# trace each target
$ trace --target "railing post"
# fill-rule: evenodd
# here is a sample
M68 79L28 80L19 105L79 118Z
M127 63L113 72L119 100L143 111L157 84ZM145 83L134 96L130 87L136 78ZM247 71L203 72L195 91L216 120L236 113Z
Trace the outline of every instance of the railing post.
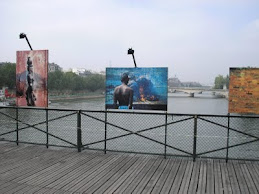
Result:
M193 147L193 161L195 161L196 157L196 153L197 139L197 115L195 115L194 118L194 132Z
M229 135L230 121L230 115L228 112L228 125L227 138L227 147L226 158L226 162L228 162L228 158L229 146Z
M77 113L77 144L78 152L81 152L82 142L82 138L81 123L81 111L80 109Z
M104 148L104 152L106 155L107 144L107 140L106 142L107 136L107 108L105 111L105 135Z
M165 142L164 153L164 157L166 160L167 152L167 118L168 116L166 111L165 118Z
M46 109L46 146L48 149L49 145L48 147L49 141L49 137L48 124L48 110L46 107L45 111Z
M16 143L18 146L19 138L19 131L18 133L19 128L18 115L18 107L16 107Z

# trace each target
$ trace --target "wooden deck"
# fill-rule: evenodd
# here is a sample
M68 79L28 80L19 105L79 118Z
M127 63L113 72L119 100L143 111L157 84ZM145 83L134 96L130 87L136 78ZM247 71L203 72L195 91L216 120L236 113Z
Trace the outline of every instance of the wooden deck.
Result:
M236 194L259 193L259 162L231 161L227 162L219 160L208 160L200 159L193 163L191 159L181 158L172 158L164 159L163 157L155 156L131 154L113 153L102 154L102 152L86 151L78 153L76 149L59 149L61 150L48 149L42 146L22 145L17 146L13 143L6 143L0 142L0 192L5 194L10 193L61 193L120 193L152 193L157 194L174 193L210 193L231 193Z

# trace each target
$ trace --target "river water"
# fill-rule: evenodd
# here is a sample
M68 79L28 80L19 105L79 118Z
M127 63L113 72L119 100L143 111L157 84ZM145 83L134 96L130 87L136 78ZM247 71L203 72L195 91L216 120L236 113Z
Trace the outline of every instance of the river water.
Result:
M231 118L229 125L232 128L229 132L229 138L227 129L228 123L227 117L218 117L214 116L208 117L199 117L197 125L197 153L204 153L208 151L212 153L202 154L202 156L213 157L220 157L224 158L227 154L226 149L219 149L226 147L228 138L230 146L245 143L241 146L235 146L229 150L229 157L233 158L252 159L259 159L258 142L250 143L246 143L247 142L256 140L257 139L243 133L259 136L258 129L259 123L259 119L241 118ZM228 100L224 98L218 98L209 92L199 94L195 94L195 97L190 97L186 94L180 93L169 94L168 99L168 113L216 115L228 115ZM142 152L163 153L164 146L150 141L142 137L129 135L124 138L119 138L108 142L107 147L113 150L133 151ZM193 152L193 133L194 119L168 126L168 144L185 151L191 153ZM152 117L140 115L121 115L108 113L108 121L126 129L135 131L163 124L165 120L164 117L154 116ZM97 98L95 99L74 100L58 101L54 101L50 107L57 108L61 108L89 110L105 110L105 98ZM92 120L85 121L84 128L87 132L83 142L90 142L94 140L99 141L103 135L102 131L99 135L97 131L92 129L99 125ZM164 140L164 127L141 133L147 137L163 142ZM126 134L126 132L113 126L107 126L108 137L112 137ZM187 117L182 116L169 116L168 122L180 120ZM176 155L187 154L168 147L168 153ZM102 148L103 144L100 146L92 146L92 148ZM202 120L201 118L207 119L207 121ZM211 151L218 149L220 151ZM92 126L88 127L89 123ZM103 126L98 127L103 129Z
M186 94L178 93L169 94L168 99L168 113L183 114L199 114L197 121L197 151L198 157L212 157L225 158L227 153L226 148L227 144L234 147L229 149L228 155L230 158L245 159L259 159L259 144L256 137L259 137L259 118L245 118L231 117L229 124L230 130L228 130L228 118L215 115L228 115L228 100L224 98L218 98L209 92L201 94L195 94L195 97L190 97ZM164 154L165 133L167 133L167 153L174 155L192 155L194 147L194 128L195 122L192 116L179 115L179 116L169 114L165 121L165 115L153 114L135 114L107 113L107 123L107 138L112 138L107 143L107 150L153 153ZM49 144L67 146L70 144L55 138L58 137L77 145L77 116L74 111L67 111L49 110L48 115L48 130L50 134L55 135L49 137ZM46 131L45 118L46 114L44 110L34 110L19 110L19 114L18 118L23 121L19 125L19 140L24 142L39 143L45 144L46 140L46 134L42 131ZM83 112L81 116L82 132L82 144L87 145L93 149L104 149L105 127L105 114L101 112ZM49 108L81 110L105 110L105 98L96 98L94 99L81 99L52 101ZM3 132L7 132L11 129L16 129L16 121L0 114L0 121L3 121L0 128ZM12 140L16 140L16 133L8 133L1 138ZM15 115L15 110L11 109L4 109L5 113L11 115ZM28 127L27 123L34 124L38 128ZM167 125L167 130L164 125L166 120L167 123L177 122L173 124ZM128 133L131 132L137 132L143 130L139 135ZM62 116L72 114L71 116Z
M217 115L221 114L226 115L228 112L228 100L224 98L218 98L209 92L201 94L195 94L195 97L190 97L186 94L178 93L168 94L168 113L194 114L210 114ZM50 105L50 107L57 108L69 108L73 109L94 110L105 110L105 98L98 98L96 99L85 99L67 100L53 101Z

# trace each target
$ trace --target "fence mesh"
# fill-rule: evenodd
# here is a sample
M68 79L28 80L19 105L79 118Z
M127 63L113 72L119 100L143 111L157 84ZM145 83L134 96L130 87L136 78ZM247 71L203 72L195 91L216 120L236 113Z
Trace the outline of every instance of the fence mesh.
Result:
M105 113L103 112L92 112L82 111L81 121L82 135L82 144L87 146L83 146L86 148L97 149L104 149L105 129Z
M46 125L45 120L46 122L45 110L29 109L18 109L18 117L19 137L19 141L33 143L45 144L46 142L46 133Z
M0 111L0 140L15 141L16 141L16 123L17 123L15 119L16 117L16 109L5 108L1 108Z
M259 141L257 141L259 137L259 119L257 118L256 118L235 117L230 119L230 132L229 145L234 147L229 148L229 156L230 158L239 159L254 159L258 160L259 158ZM244 145L240 145L238 144L243 144ZM240 146L235 146L235 145L239 145Z
M163 154L164 150L164 143L165 125L165 115L140 114L112 113L108 113L107 118L108 125L107 126L107 139L114 138L107 141L107 149L111 150L122 151L139 152L152 153L156 153Z
M78 141L78 125L81 126L81 137L83 148L128 152L159 154L164 155L165 153L169 155L186 156L192 157L196 153L197 157L222 158L236 159L259 160L259 117L203 115L182 115L159 113L129 112L111 111L83 111L59 109L40 109L32 108L0 107L0 141L15 141L22 142L60 146L72 147L76 148ZM197 119L197 130L196 143L194 134L195 124L195 119Z
M184 156L190 156L190 155L193 151L193 132L194 126L193 117L188 116L184 116L168 115L167 119L167 123L170 123L167 127L167 145L171 146L172 147L167 147L167 152L168 154Z
M48 131L50 135L49 136L49 144L55 145L72 147L77 145L77 111L65 111L53 110L49 110L48 113Z
M227 153L226 149L227 145L227 140L228 130L227 132L228 124L228 119L227 117L207 116L199 116L197 122L197 149L196 154L197 152L198 157L204 157L221 158L225 158Z

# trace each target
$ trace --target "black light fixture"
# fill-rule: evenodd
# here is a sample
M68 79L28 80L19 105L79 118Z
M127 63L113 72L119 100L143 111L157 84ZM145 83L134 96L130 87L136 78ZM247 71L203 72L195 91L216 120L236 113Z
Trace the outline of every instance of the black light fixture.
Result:
M21 33L20 32L19 38L21 39L25 38L31 50L33 50L26 35L27 34Z
M134 50L131 48L128 49L128 54L131 54L133 56L133 60L135 65L135 69L137 66L135 60L134 54Z

